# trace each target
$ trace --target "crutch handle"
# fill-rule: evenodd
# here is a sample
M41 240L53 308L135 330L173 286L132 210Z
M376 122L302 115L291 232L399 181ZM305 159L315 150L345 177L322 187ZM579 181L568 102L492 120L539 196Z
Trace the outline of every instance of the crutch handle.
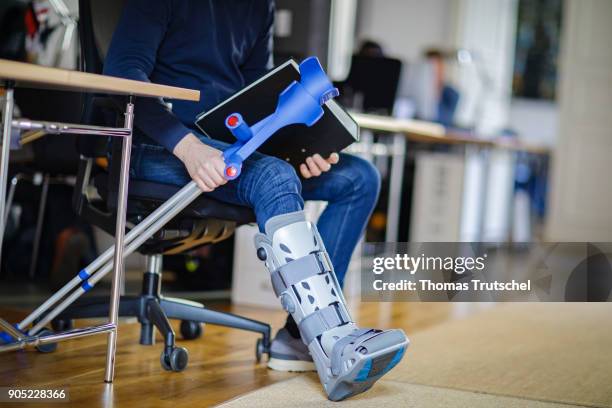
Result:
M225 151L223 155L226 166L224 172L225 179L234 180L240 175L242 164L250 155L280 129L286 126L294 124L303 124L307 126L312 126L322 117L324 112L322 105L329 100L339 95L338 91L327 77L316 57L311 57L306 59L299 65L300 81L294 81L280 94L275 112L250 127L239 113L232 113L225 119L225 124L237 141Z

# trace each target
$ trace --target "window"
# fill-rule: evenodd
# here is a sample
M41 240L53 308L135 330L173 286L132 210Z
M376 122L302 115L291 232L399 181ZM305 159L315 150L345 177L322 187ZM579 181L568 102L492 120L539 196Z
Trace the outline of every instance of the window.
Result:
M561 31L562 0L519 0L514 70L513 77L513 96L534 99L555 100L557 79L559 46Z

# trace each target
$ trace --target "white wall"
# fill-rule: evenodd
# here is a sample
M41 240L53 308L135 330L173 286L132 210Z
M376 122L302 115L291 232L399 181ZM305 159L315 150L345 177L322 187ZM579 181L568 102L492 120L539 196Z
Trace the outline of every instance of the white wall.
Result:
M576 241L612 242L612 185L609 178L612 173L612 116L609 111L612 104L612 49L609 42L612 37L612 0L583 0L579 2L566 0L562 35L559 84L559 135L552 159L551 186L549 197L549 213L547 221L546 239L550 241Z
M387 54L403 60L404 62L413 61L419 58L424 50L433 46L445 47L449 45L449 37L452 14L452 0L361 0L357 28L357 44L364 38L375 40L383 46Z
M350 67L350 62L354 47L354 37L356 21L357 5L357 0L333 0L332 2L328 52L327 61L327 74L334 80L343 80L348 74Z
M473 63L463 65L454 70L453 82L459 89L461 98L457 113L457 122L464 126L473 126L482 134L492 134L507 126L510 106L516 24L517 0L454 0L455 11L451 36L453 40L453 48L469 50L472 55Z

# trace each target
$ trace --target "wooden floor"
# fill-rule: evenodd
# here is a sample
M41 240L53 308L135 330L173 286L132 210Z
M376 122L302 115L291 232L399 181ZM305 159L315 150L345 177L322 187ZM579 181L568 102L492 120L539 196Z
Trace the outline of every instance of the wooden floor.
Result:
M68 388L71 406L108 407L125 407L182 406L205 407L214 405L267 385L293 377L295 374L270 371L263 364L256 364L254 352L257 335L219 327L207 326L203 337L197 340L177 342L188 349L190 354L189 367L183 373L168 373L160 367L159 358L162 342L150 347L138 345L139 327L137 323L120 324L118 349L116 361L116 378L113 385L103 384L106 346L106 335L99 335L61 343L55 353L43 354L30 350L0 354L0 386L7 386ZM362 303L352 305L353 315L362 326L382 328L401 327L409 335L430 326L469 315L490 306L486 304L414 303ZM222 309L271 323L275 330L285 322L283 312L263 309L219 305L216 309ZM21 312L0 311L0 315L16 321Z

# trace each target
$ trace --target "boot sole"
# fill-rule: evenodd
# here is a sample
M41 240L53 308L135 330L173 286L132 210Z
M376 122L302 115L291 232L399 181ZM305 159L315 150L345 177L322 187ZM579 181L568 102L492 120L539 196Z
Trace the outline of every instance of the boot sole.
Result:
M339 401L366 391L377 381L400 362L408 345L408 340L390 349L366 357L353 366L350 372L346 373L343 380L338 381L329 393L329 399L335 401Z
M291 372L309 372L316 371L316 367L312 361L295 360L291 360L281 359L271 357L268 362L267 366L271 369L278 371Z

